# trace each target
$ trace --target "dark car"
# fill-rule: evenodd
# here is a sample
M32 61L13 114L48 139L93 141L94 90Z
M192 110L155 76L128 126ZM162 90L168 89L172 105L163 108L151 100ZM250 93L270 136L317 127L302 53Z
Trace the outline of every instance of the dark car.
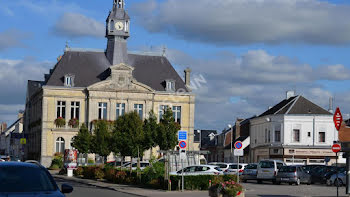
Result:
M290 185L294 184L299 185L302 183L311 184L311 177L308 173L303 170L301 166L282 166L279 170L276 178L276 182L277 184L284 183L289 183Z
M0 162L0 196L37 196L60 197L64 197L64 193L70 193L73 191L72 187L66 184L62 184L61 191L58 187L52 176L50 174L44 167L39 164L34 163L22 162Z
M330 176L336 171L336 167L332 166L320 166L315 168L310 171L311 178L311 182L314 183L318 183L325 184L327 180L326 176L327 177Z
M252 163L253 164L248 164L243 171L242 176L242 178L241 176L243 182L247 182L247 180L257 180L257 170L258 164Z
M302 166L303 170L308 173L310 174L311 170L312 170L319 167L325 166L326 165L314 164L312 165L306 165Z

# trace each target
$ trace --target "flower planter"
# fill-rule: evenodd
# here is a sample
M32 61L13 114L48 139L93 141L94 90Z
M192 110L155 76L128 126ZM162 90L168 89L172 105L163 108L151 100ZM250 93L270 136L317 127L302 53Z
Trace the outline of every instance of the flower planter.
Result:
M217 190L216 192L212 191L209 190L209 196L212 197L231 197L225 194L219 193ZM245 192L243 191L238 195L235 196L237 197L245 197Z

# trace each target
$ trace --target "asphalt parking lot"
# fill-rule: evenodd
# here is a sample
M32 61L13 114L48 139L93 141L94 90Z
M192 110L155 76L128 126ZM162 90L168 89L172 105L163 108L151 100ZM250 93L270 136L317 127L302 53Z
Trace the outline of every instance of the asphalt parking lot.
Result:
M250 181L250 182L241 184L247 189L246 193L246 197L311 197L326 196L330 197L332 196L336 196L336 187L317 184L315 185L305 185L303 184L298 186L294 185L284 184L278 185L274 185L270 182L263 182L262 184L258 184L254 181ZM345 187L339 187L339 196L345 196Z

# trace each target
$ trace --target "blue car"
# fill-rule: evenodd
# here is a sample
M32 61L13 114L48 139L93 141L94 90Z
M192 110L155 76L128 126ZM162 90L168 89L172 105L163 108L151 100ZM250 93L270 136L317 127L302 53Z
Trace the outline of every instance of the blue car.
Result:
M24 162L0 162L0 196L12 197L23 196L29 197L33 196L48 197L65 197L64 193L70 193L74 190L72 187L66 184L63 184L61 190L58 187L52 176L50 174L44 167L37 163L31 162L32 163Z

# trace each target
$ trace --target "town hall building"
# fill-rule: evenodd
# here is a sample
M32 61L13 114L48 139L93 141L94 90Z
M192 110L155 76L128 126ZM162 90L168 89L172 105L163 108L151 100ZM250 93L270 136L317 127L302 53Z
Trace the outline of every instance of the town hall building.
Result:
M199 149L199 144L194 143L194 121L195 97L189 88L190 82L190 68L184 71L184 81L179 75L164 55L150 55L128 52L127 47L127 40L130 35L130 18L125 8L125 0L114 0L113 7L106 21L106 29L107 47L105 51L75 49L67 48L56 64L45 77L45 81L28 81L26 100L26 106L24 118L24 131L28 139L25 151L25 159L32 159L40 161L44 166L49 166L54 154L71 148L72 138L78 133L79 129L73 120L78 120L80 125L84 122L92 132L94 120L116 120L119 116L132 111L137 111L141 119L146 119L152 109L160 120L166 108L171 108L175 119L181 126L181 130L188 131L188 150L195 151ZM66 120L64 125L57 124L59 118Z

